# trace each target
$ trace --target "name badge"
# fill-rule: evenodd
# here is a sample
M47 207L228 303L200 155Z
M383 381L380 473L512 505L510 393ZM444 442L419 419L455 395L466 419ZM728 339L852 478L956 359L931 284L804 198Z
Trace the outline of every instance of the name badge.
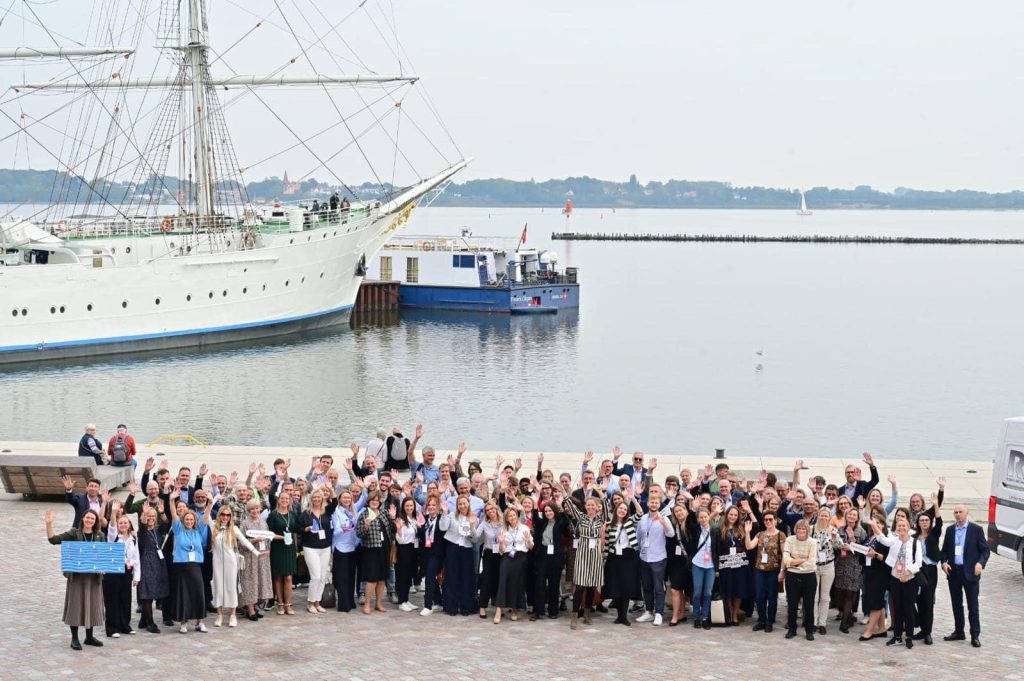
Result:
M730 547L729 551L729 555L733 556L736 555L737 552L736 547Z
M428 537L425 542L425 548L430 549L432 546L432 540Z
M547 555L554 555L554 545L548 545L547 548Z
M872 558L869 556L865 558L865 566L870 566L872 563Z
M955 548L955 556L960 557L962 557L963 553L963 546L961 545L956 545Z
M579 541L577 538L574 538L572 543L573 549L578 549Z
M188 554L187 558L188 562L196 562L196 552L194 551L189 551Z
M615 549L615 554L621 556L623 552L622 547L617 545Z
M827 558L827 553L824 551L818 551L818 563L826 563L828 559Z
M682 556L683 554L682 547L677 545L675 548L675 555L678 556Z
M261 553L266 551L267 550L267 546L265 541L262 541L258 543L258 549Z
M760 561L763 565L767 565L769 562L769 557L767 552L766 551L762 551L760 555Z
M325 539L325 530L321 529L322 530L318 530L317 535L318 535L318 539L323 540Z
M157 552L158 557L160 560L164 560L164 555L162 549L159 549L158 547Z
M291 533L286 531L283 535L283 539L284 543L286 546L290 546L292 543L292 537Z
M418 538L414 538L412 544L414 548L414 549L418 549Z
M595 549L597 546L597 540L593 538L589 538L591 539L588 539L588 548L591 549Z
M709 549L705 549L703 553L703 558L704 562L706 562L710 563L712 559L712 554L710 550Z

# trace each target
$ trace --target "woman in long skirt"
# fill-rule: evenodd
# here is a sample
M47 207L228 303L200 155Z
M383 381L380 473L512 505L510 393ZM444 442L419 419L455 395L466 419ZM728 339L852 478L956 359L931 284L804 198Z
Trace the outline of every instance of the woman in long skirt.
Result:
M268 539L262 538L254 541L259 555L246 561L240 571L241 592L239 596L239 604L246 608L248 620L256 621L262 617L257 608L258 604L273 598L273 590ZM244 534L253 531L268 531L267 522L262 519L260 501L250 500L246 505L247 516L240 522L240 528Z
M644 514L635 497L630 497L634 512L630 515L630 505L625 502L619 502L614 508L606 530L605 584L602 589L602 595L611 599L618 614L613 623L630 626L627 614L630 600L639 601L643 598L641 589L639 549L636 533L636 525Z
M168 575L162 553L169 528L169 522L158 527L156 510L150 507L142 510L142 524L138 536L138 545L141 570L141 575L137 589L137 597L142 611L138 627L152 633L161 633L153 617L153 602L168 597Z
M581 511L572 495L561 499L562 507L572 520L575 526L578 538L577 548L574 563L574 575L573 611L569 628L578 629L578 616L582 608L586 607L584 614L584 622L589 623L591 607L596 589L603 587L604 567L603 553L605 538L605 506L596 496L590 496L586 498ZM563 496L557 494L556 502Z
M213 583L213 603L217 610L217 616L213 625L222 626L224 609L229 611L229 627L237 626L236 613L238 602L239 544L250 552L249 560L256 561L260 552L247 540L242 532L234 525L233 512L225 503L218 512L216 521L213 526L211 539Z
M95 573L65 573L67 581L63 614L63 622L71 629L71 649L82 651L82 644L79 640L79 627L85 627L85 645L100 647L104 644L93 636L93 627L103 624L104 616L103 606L102 575ZM91 509L84 512L81 519L81 528L75 528L55 536L52 527L52 511L48 510L44 514L47 538L51 544L56 545L66 541L104 542L106 537L99 527L99 514Z
M283 491L278 498L276 508L268 514L267 523L268 529L275 535L271 543L270 556L271 569L278 615L295 615L291 602L292 594L292 580L297 571L297 548L298 514L291 510L291 495Z
M205 625L206 606L202 568L204 557L204 548L208 534L208 525L200 522L196 513L178 502L179 490L174 490L171 495L171 515L173 520L171 530L175 538L174 553L174 560L176 571L176 595L173 610L173 618L180 623L179 632L183 634L187 632L187 621L195 620L195 630L205 634L208 630ZM205 514L204 519L209 521L209 514Z
M121 634L136 634L131 626L132 602L132 587L138 585L141 575L141 568L137 540L133 531L131 522L127 515L118 515L114 523L116 530L113 541L124 546L125 570L121 573L106 574L103 582L106 628L107 638L119 638Z
M502 556L499 571L499 576L494 623L500 623L503 608L510 609L510 619L517 621L517 610L526 606L525 589L526 585L525 578L527 553L533 548L532 534L528 527L519 522L519 511L511 507L504 512L504 526L499 538L499 552Z

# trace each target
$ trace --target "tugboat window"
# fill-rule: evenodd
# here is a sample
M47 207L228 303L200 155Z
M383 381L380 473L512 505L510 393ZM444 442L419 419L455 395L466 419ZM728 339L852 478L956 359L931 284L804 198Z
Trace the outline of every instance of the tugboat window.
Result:
M475 259L473 255L455 254L453 257L453 268L471 268L475 267Z

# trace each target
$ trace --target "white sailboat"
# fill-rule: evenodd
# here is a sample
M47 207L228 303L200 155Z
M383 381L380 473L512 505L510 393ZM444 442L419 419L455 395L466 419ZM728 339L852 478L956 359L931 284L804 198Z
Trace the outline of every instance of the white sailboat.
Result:
M800 207L797 211L797 215L804 216L809 216L813 214L813 211L809 210L806 201L805 194L802 190L800 193L801 200Z
M267 338L346 323L368 263L421 202L432 200L467 163L449 135L454 155L427 139L442 161L438 169L421 175L398 143L399 131L423 131L424 123L405 113L409 93L421 96L443 129L432 102L413 88L419 77L403 72L326 73L318 65L367 67L361 59L327 43L336 38L346 49L360 32L340 33L347 20L364 15L385 27L392 10L373 15L364 1L301 32L298 17L284 17L279 3L230 4L261 19L219 52L211 43L206 0L160 0L139 5L131 0L106 0L88 15L86 34L56 45L73 27L54 30L38 12L50 7L24 4L28 27L42 27L46 46L0 49L0 58L40 67L44 77L15 84L0 99L0 112L15 129L0 144L16 142L14 159L28 150L59 166L49 204L27 216L0 219L0 364L155 349L199 347L230 341ZM249 201L243 173L278 153L306 152L315 171L326 172L353 197L350 206L312 213L292 204L264 217ZM277 141L268 130L264 148L246 147L240 163L230 136L226 108L248 101L285 130ZM229 66L229 52L268 26L276 27L282 40L261 42L251 53L263 56L279 46L282 57L266 75L242 75ZM303 131L294 113L296 102L324 98L317 114L335 113L338 121ZM366 164L379 180L373 193L349 188L340 177L357 172L341 163L346 155ZM377 165L371 163L371 132L393 147ZM264 88L290 90L280 106L269 102ZM412 182L398 184L393 180L400 163L412 169ZM56 105L53 114L37 111L39 99ZM387 36L390 54L404 58L404 51ZM155 41L158 45L149 63L140 56ZM337 135L344 135L340 150L325 148ZM353 95L354 105L343 109L342 95ZM380 180L386 165L393 181Z

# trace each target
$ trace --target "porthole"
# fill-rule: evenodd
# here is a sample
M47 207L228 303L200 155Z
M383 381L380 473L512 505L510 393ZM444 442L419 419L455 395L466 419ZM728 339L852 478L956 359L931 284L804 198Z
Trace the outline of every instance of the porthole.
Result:
M111 255L116 254L116 247L111 247Z
M130 254L131 252L131 248L130 246L126 246L125 249L126 254Z
M325 232L322 237L324 239L328 238L327 237L327 235Z
M227 290L223 290L222 293L222 297L226 297L228 293L228 291Z
M161 302L161 300L158 296L155 300L155 305L159 306Z
M247 287L243 287L243 295L247 294Z
M229 240L226 241L226 246L229 247L231 246L231 241Z
M87 311L91 312L93 310L93 306L91 303L87 305Z
M294 240L293 238L289 240L289 244L294 244Z
M187 302L190 302L192 298L191 294L187 294L186 299Z
M128 301L127 300L123 300L122 303L122 308L125 309L126 309L128 305Z
M305 278L304 275L301 279L300 283L304 283L305 282Z
M324 277L324 273L322 271L319 276L320 280L321 279Z
M17 309L13 309L12 312L12 316L17 317L18 315L18 311Z
M267 287L268 286L264 283L262 286L262 290L265 291Z
M334 231L332 235L334 237L338 236L337 235L337 231Z
M288 287L290 282L290 280L286 280L285 285L285 287Z
M55 306L51 306L50 311L51 314L55 314L56 312L56 308Z
M214 295L214 294L211 290L208 295L209 298L212 299Z
M169 246L171 249L175 248L175 246L174 242L170 242ZM191 247L188 247L189 251Z
M65 313L66 309L66 307L62 305L61 307L60 305L59 311L61 314Z
M27 308L22 308L21 311L21 315L23 316L27 316L28 312Z

